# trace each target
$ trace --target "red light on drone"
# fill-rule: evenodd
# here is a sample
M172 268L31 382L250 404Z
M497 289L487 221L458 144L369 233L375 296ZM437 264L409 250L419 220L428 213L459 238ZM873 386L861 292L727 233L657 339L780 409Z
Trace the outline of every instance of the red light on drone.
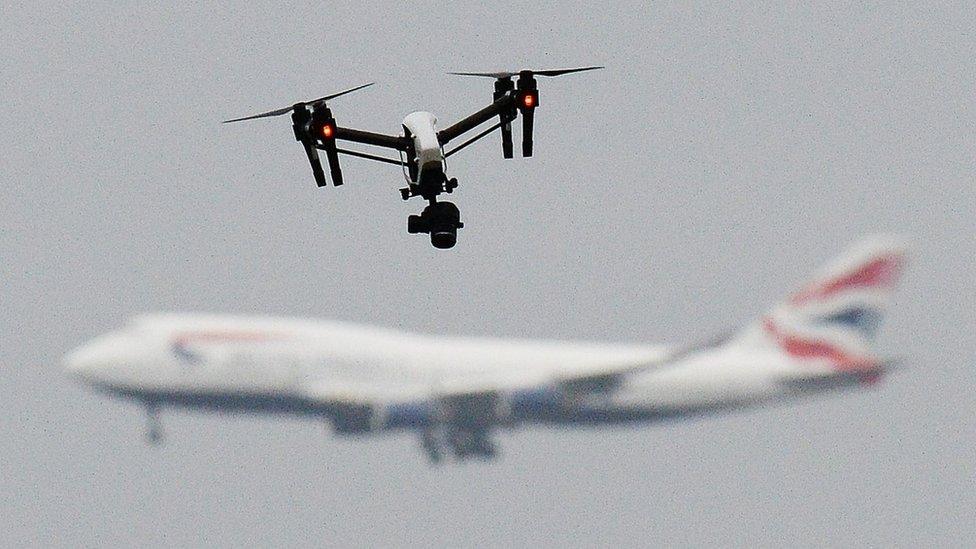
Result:
M324 138L330 139L334 137L335 129L331 124L325 124L322 128L321 132Z
M522 100L523 104L526 108L530 108L534 107L536 102L536 98L534 94L525 94Z

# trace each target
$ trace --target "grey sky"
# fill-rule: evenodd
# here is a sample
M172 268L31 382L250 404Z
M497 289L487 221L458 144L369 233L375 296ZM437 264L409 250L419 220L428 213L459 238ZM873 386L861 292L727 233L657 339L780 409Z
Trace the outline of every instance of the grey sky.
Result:
M524 4L359 2L335 8L267 4L223 9L32 4L5 4L0 22L0 136L0 545L218 545L537 544L908 545L964 543L976 537L974 306L976 132L973 9L968 3L874 8L751 6L721 9L639 3ZM517 432L500 436L503 459L430 469L412 437L337 440L315 421L166 412L167 444L157 450L144 445L142 410L76 386L59 371L63 352L145 310L206 311L338 318L432 332L627 341L695 341L746 322L859 235L880 231L906 233L914 244L913 264L881 339L885 351L905 358L904 368L872 390L801 401L795 405L633 429ZM489 70L607 64L607 71L542 82L534 159L503 161L495 139L450 159L464 222L457 248L443 253L404 229L419 203L399 201L397 169L347 158L344 188L317 189L286 119L221 127L217 122L376 80L378 85L332 104L340 124L393 132L408 111L427 108L449 123L490 99L491 82L445 76L447 70Z

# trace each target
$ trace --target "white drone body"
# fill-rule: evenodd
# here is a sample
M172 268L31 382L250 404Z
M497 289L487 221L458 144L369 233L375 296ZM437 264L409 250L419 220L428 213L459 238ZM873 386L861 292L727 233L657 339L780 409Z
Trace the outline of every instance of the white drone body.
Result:
M419 111L410 114L405 117L402 124L408 135L412 140L414 151L414 158L419 168L422 173L432 170L443 172L445 167L445 156L443 148L438 138L436 127L437 119L431 112Z

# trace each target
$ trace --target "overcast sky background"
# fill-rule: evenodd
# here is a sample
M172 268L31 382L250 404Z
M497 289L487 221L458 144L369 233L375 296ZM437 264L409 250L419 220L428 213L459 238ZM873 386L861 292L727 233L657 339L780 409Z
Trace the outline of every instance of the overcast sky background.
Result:
M0 18L0 482L0 545L422 545L545 544L898 545L970 543L976 534L974 313L976 132L975 9L969 4L874 8L743 6L724 9L648 3L358 2L335 7L257 3L220 10L83 4L7 3ZM144 444L142 409L80 387L61 372L59 358L73 347L146 311L200 311L335 318L429 332L637 342L692 342L746 323L857 237L878 231L906 234L914 245L913 264L879 341L886 354L905 358L904 368L871 389L717 417L632 428L501 433L502 460L429 467L413 436L338 440L315 420L165 412L166 444L157 449ZM430 109L446 124L487 103L492 82L445 76L444 71L548 68L605 63L607 71L542 81L534 158L503 161L496 137L450 159L465 227L454 250L434 251L425 237L406 234L406 217L422 205L399 200L397 168L344 158L345 187L317 189L287 118L222 127L219 120L267 110L374 80L377 86L332 103L340 124L393 133L411 110Z

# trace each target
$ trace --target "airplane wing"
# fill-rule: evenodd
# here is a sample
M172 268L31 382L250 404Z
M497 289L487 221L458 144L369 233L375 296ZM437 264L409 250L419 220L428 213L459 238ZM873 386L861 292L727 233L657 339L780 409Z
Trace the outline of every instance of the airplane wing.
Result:
M669 365L693 353L715 345L725 337L686 347L623 349L617 347L545 345L519 348L517 343L488 355L472 341L472 347L466 348L466 343L455 346L456 352L439 358L447 367L428 379L419 378L412 382L378 380L337 384L334 380L314 381L301 389L302 397L335 410L334 422L338 432L353 432L374 428L391 409L425 410L435 419L417 428L421 431L422 445L431 461L439 461L447 448L460 458L475 457L490 458L497 452L490 435L496 426L506 424L520 413L556 413L588 398L610 394L627 375Z
M432 395L429 386L424 384L401 384L395 385L364 382L345 382L324 381L309 383L301 387L298 392L301 397L321 404L354 405L368 406L383 405L391 405L416 402L430 399Z
M610 395L626 376L653 369L664 368L697 352L717 346L729 339L728 334L697 344L663 351L657 356L641 360L612 362L593 367L583 367L567 370L523 372L478 380L460 380L439 387L436 396L438 407L441 411L447 438L455 455L461 459L472 456L490 459L496 454L495 444L491 441L491 432L496 425L505 424L505 414L528 413L543 416L563 410L571 410L579 404L595 398L600 399ZM442 451L426 434L421 440L431 462L440 460Z
M319 402L358 405L392 405L450 399L469 399L484 395L501 395L547 388L554 388L574 394L609 391L626 375L666 366L693 353L716 346L728 339L727 334L701 343L670 349L662 348L635 358L621 357L596 363L589 361L555 367L536 367L528 360L523 367L482 368L471 370L460 368L463 359L459 359L458 372L422 382L338 382L331 380L316 381L301 387L302 396Z
M721 345L730 338L733 332L729 332L702 342L675 348L663 348L653 355L634 360L625 359L551 370L534 370L508 371L497 373L486 372L479 376L467 376L442 381L436 389L436 397L443 398L458 396L470 396L482 393L501 393L545 387L556 387L574 393L607 391L616 387L621 378L631 374L665 367L694 353Z

